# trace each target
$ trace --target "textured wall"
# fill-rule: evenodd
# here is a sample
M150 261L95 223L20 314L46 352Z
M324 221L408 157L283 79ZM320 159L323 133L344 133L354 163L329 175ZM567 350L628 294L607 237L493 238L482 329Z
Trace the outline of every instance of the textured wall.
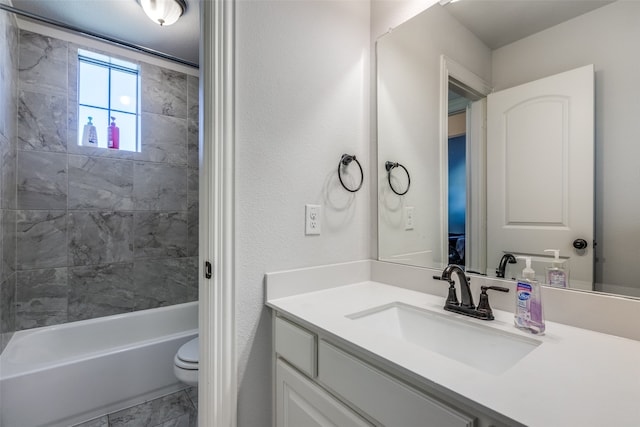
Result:
M15 321L16 271L15 273L16 255L15 226L16 208L16 133L18 70L18 27L14 16L4 11L0 11L0 62L1 66L0 71L0 352L4 349L16 328Z
M369 77L369 3L365 1L244 1L236 2L236 232L236 272L237 336L240 377L238 425L242 427L271 425L271 327L268 310L264 306L263 278L264 272L370 258L369 180L372 171L369 161L368 105ZM361 191L353 195L342 188L337 177L337 167L342 153L356 154L362 163L366 180ZM305 203L323 205L322 234L318 236L304 236ZM349 169L353 177L359 174L354 164Z
M19 58L17 153L17 207L15 224L17 253L16 329L25 329L180 303L197 299L198 207L198 78L141 62L142 89L141 153L77 146L77 123L87 118L77 118L77 48L83 46L27 31L20 31Z

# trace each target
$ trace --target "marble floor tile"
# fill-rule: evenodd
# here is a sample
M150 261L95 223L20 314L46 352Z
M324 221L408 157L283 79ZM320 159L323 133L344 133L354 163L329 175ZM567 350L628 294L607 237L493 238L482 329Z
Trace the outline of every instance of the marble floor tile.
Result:
M21 87L48 93L54 93L66 95L67 91L67 42L21 29L19 47L19 77Z
M187 212L134 212L134 256L136 259L141 258L151 258L184 257L187 255Z
M66 211L49 211L19 210L17 214L16 228L17 252L17 268L20 270L53 267L67 266L67 251L63 249L67 247L67 216Z
M69 167L69 197L68 208L73 210L78 209L113 210L123 211L132 210L134 206L133 197L133 161L74 155L68 155Z
M193 405L196 410L198 409L198 388L196 385L185 390Z
M67 278L67 267L20 271L17 274L16 319L16 329L20 330L65 323L67 322L68 291Z
M69 267L69 286L68 321L81 320L134 311L134 301L133 264L108 264L99 266Z
M142 82L141 99L142 112L152 113L175 117L183 118L187 118L187 78L186 74L164 68L146 63L142 63L140 73Z
M45 94L21 90L19 95L18 112L18 147L23 150L67 152L67 101L65 96Z
M135 210L165 210L186 211L187 207L187 170L186 166L144 162L134 162L134 186L133 190Z
M67 155L58 153L27 151L20 151L18 155L18 182L17 187L18 209L67 209Z
M109 415L109 423L110 427L138 427L157 426L185 415L196 416L195 409L191 403L185 391L181 391L114 413Z
M150 113L142 113L141 120L141 152L135 153L134 158L138 160L186 165L187 161L187 123L186 119L178 118Z
M128 212L71 211L69 215L68 228L68 258L71 265L91 265L133 261L133 212Z

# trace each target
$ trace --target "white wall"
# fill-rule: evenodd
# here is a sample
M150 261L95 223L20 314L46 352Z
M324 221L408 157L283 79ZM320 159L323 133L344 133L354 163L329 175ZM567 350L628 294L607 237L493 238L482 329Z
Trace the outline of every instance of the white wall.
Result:
M268 312L264 307L263 277L264 272L370 258L370 178L374 173L368 160L370 147L369 136L369 1L302 0L298 1L239 1L236 5L236 273L237 331L239 366L238 426L266 427L271 424L271 326ZM365 181L362 190L354 195L343 190L337 179L337 167L342 153L356 154L364 169ZM307 203L323 205L322 235L304 236L304 207ZM348 170L355 172L353 164Z
M443 212L442 177L446 170L441 165L447 154L441 147L441 54L446 56L487 81L491 78L491 50L439 5L435 5L377 40L378 156L377 167L380 178L378 216L379 255L381 259L400 258L411 258L410 262L416 266L416 259L405 254L425 253L418 265L440 268L448 263L447 252L442 253L443 240L448 237L442 235ZM386 160L402 163L411 173L411 188L405 196L398 196L389 189L384 166ZM405 230L405 207L414 207L414 229ZM404 171L395 170L394 176L404 177ZM400 190L404 190L406 184L400 183Z
M596 249L596 289L640 296L638 280L640 273L639 225L640 199L637 192L640 185L640 170L638 163L640 148L637 142L640 131L640 104L637 93L640 65L640 57L637 53L640 36L640 1L619 1L497 50L493 53L493 86L498 90L592 63L595 67L596 99L596 191L595 232L598 245Z

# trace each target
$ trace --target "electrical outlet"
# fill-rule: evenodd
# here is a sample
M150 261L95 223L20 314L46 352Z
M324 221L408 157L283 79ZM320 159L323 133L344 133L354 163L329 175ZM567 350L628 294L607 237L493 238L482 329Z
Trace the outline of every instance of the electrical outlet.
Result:
M305 207L305 235L319 235L321 232L321 205L314 205L307 204Z
M404 208L405 216L405 230L412 230L414 227L414 207L406 207Z

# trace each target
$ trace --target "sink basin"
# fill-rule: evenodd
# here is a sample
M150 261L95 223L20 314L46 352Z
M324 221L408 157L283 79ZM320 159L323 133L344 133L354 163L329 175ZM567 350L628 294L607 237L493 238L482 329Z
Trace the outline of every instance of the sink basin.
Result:
M371 328L383 335L411 343L491 374L499 374L507 370L542 343L537 340L520 336L452 316L418 308L403 303L396 302L346 316L365 327Z

